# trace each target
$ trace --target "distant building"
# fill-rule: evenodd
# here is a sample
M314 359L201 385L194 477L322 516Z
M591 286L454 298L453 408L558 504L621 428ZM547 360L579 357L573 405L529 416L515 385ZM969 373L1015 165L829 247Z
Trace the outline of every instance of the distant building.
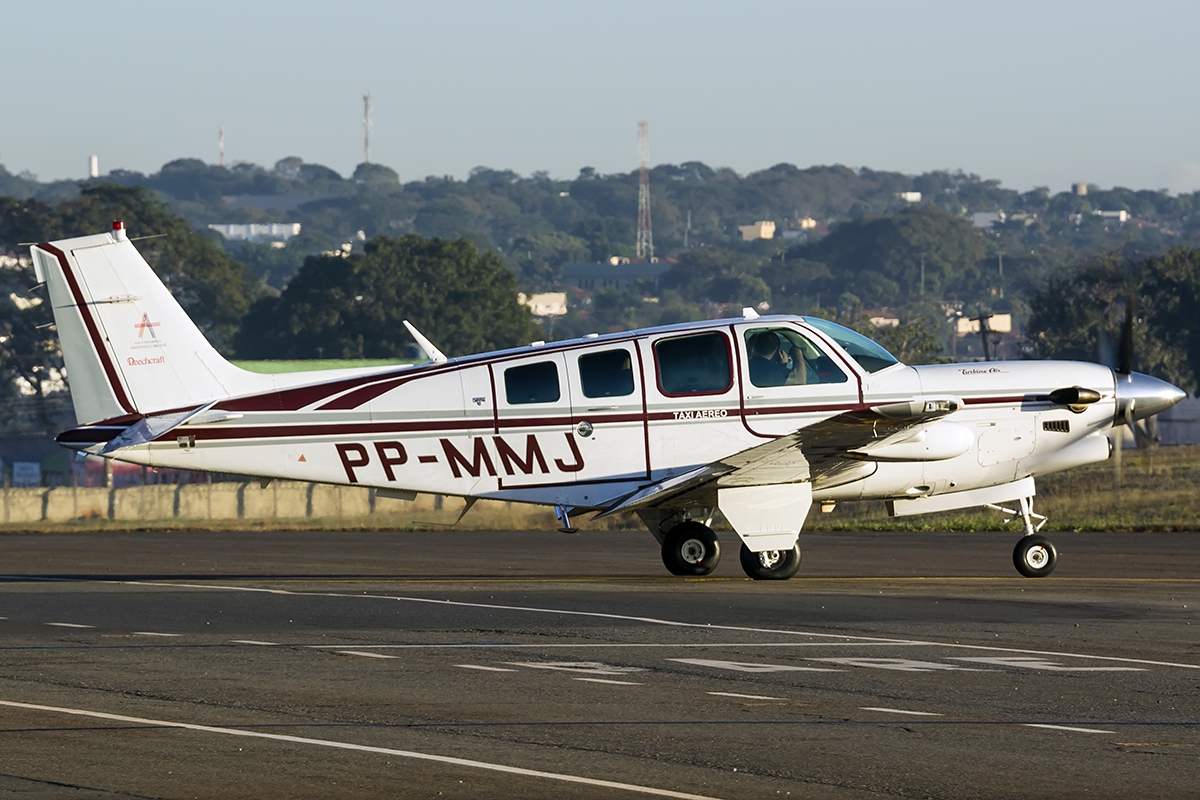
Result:
M529 295L518 293L518 302L529 307L533 315L538 317L561 316L568 314L566 292L548 292Z
M920 203L922 199L922 194L918 191L908 191L899 193L898 196L902 201L909 203Z
M1088 193L1088 184L1085 182L1078 182L1071 185L1071 192L1077 196L1086 196Z
M743 241L753 241L759 239L773 239L775 235L776 225L774 221L758 221L750 225L739 226L739 230L742 236Z
M993 212L976 212L971 215L973 225L978 228L987 229L998 223L1004 223L1006 219L1006 213L1002 210Z
M1094 210L1093 214L1102 218L1106 221L1114 221L1120 224L1127 222L1130 218L1129 212L1125 210L1110 211Z
M653 279L656 291L662 276L675 264L674 260L660 258L653 261L632 260L615 257L607 262L602 262L566 265L562 266L562 279L564 283L588 291L610 288L617 289L635 286L647 279Z
M1000 333L1010 333L1012 329L1012 314L993 314L988 321L989 330ZM956 333L960 336L980 333L980 323L975 319L965 316L959 316L956 321L957 326Z
M897 315L889 309L881 309L879 310L871 310L864 312L867 316L872 326L876 328L888 328L897 327L901 324Z
M284 242L300 233L301 229L301 223L257 223L255 224L210 224L206 227L219 233L228 240L237 240L255 242L267 241L278 242Z
M815 229L818 223L813 217L806 217L797 220L797 227L801 230L808 230Z

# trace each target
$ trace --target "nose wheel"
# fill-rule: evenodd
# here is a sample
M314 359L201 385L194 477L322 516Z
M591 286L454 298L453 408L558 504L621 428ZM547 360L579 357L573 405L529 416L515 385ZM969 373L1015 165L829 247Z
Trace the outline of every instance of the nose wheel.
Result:
M695 520L689 520L674 526L665 536L662 543L662 559L668 571L677 576L702 576L710 574L716 567L720 558L720 547L715 533L705 525Z
M1023 537L1017 544L1014 550L1013 559L1015 567L1023 576L1033 578L1049 576L1056 566L1057 555L1056 548L1047 538L1036 534Z

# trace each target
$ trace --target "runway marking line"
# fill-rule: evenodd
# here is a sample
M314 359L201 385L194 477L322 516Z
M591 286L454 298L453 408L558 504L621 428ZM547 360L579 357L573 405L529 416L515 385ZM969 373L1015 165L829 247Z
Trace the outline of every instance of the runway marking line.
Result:
M272 642L253 640L231 640L232 643L239 644L243 644L261 646L278 646L278 643Z
M394 659L399 658L398 656L388 655L364 651L336 650L335 653L343 655L364 657L378 659Z
M1048 724L1024 723L1024 727L1027 727L1074 732L1100 734L1110 734L1115 733L1114 731L1068 726Z
M97 626L91 625L57 622L50 622L45 624L48 626L78 629L93 629Z
M622 685L639 686L644 684L638 682L622 681L608 679L594 678L583 678L577 677L572 680L587 682L615 685Z
M475 670L494 672L517 672L517 670L506 668L480 665L462 664L457 664L456 667Z
M666 660L672 662L752 673L791 672L795 671L814 672L840 672L841 670L805 666L781 665L702 659L686 659L675 658Z
M574 610L516 606L393 595L365 594L349 594L337 592L310 592L239 586L224 584L194 584L147 581L94 581L95 583L182 588L212 591L226 591L291 595L299 597L315 597L353 599L369 599L494 610L565 615L635 622L672 627L818 638L855 642L906 644L1042 656L1055 656L1200 670L1200 664L1189 664L1174 662L1004 647L851 635L740 626L693 623L639 616Z
M530 668L585 673L600 675L623 675L636 672L647 672L646 668L609 665L599 662L505 662L510 666L526 667Z
M931 712L927 712L880 707L863 707L859 710L878 712L918 716L942 716L942 714Z
M787 700L786 698L774 697L726 692L714 692L710 691L705 693L709 695L743 699L775 701Z
M523 768L489 762L345 742L171 721L159 720L84 710L0 700L0 706L154 726L249 738L254 738L337 749L373 753L535 778L614 789L649 795L687 800L719 800L711 796L699 795L640 785Z
M133 635L141 636L162 637L179 637L183 634L157 632L135 631Z

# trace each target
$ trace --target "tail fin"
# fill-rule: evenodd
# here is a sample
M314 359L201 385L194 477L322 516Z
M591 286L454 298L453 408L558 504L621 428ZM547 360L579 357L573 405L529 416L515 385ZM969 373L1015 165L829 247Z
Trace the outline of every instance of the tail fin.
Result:
M113 232L36 245L32 250L37 279L47 285L68 374L77 421L84 424L121 416L192 407L230 396L270 388L270 378L243 371L223 359L205 338L126 236L123 222L114 222Z

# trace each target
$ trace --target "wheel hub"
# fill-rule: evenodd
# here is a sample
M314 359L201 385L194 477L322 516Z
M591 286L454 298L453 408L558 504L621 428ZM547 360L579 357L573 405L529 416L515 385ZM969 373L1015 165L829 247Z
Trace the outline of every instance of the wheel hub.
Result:
M690 564L697 564L704 560L707 550L705 543L695 538L691 538L682 543L680 550L680 554L683 560Z
M1027 550L1025 554L1025 561L1027 565L1033 569L1042 569L1048 562L1049 558L1049 554L1046 548L1041 545L1035 545Z
M762 551L758 555L759 561L764 568L770 569L775 567L782 559L782 553L778 550Z

